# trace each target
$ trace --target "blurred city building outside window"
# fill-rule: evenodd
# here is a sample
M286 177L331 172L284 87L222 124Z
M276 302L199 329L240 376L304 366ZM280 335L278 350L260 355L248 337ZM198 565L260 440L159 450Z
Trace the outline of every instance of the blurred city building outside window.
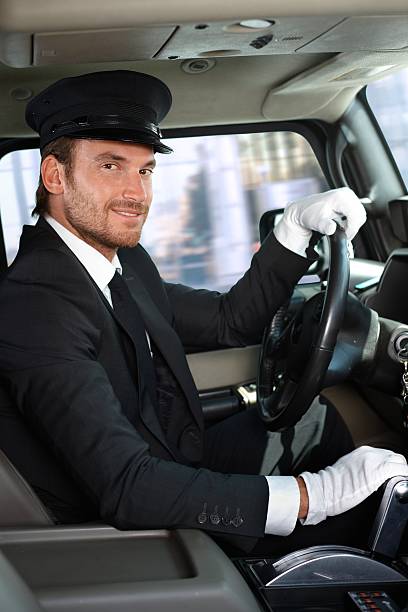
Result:
M142 243L156 262L165 280L224 291L240 278L249 265L251 257L259 247L258 222L264 211L284 207L288 202L329 188L310 145L300 134L289 132L271 132L169 139L165 141L176 151L171 155L157 155L158 165L153 176L154 194L152 207L142 235ZM8 259L10 263L15 257L22 225L36 223L31 215L38 178L40 159L38 150L24 150L9 153L0 160L1 192L0 209Z

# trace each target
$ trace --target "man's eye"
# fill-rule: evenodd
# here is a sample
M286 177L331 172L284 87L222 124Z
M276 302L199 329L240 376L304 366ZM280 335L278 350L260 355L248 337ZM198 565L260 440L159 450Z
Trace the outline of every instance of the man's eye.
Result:
M151 168L144 168L140 170L140 174L142 174L144 176L149 176L153 174L153 169Z
M108 170L111 170L116 168L117 167L116 164L110 163L104 163L102 167Z

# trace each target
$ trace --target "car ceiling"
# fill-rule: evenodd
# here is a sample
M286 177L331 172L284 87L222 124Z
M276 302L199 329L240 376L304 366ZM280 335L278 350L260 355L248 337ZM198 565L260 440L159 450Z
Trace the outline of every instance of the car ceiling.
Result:
M174 105L163 126L178 127L314 118L333 121L341 116L354 96L366 83L408 66L408 10L405 0L382 2L371 0L337 0L322 8L321 0L276 1L262 0L223 2L211 0L201 3L184 0L63 0L0 0L0 135L5 136L32 135L24 120L24 109L29 98L58 78L97 70L132 69L156 75L168 84L174 95ZM244 22L249 19L268 20L257 28L250 27Z

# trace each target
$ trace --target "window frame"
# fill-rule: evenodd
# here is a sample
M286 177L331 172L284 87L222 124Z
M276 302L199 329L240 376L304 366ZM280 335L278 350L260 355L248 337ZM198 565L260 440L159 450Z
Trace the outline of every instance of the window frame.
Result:
M235 134L286 132L296 133L305 138L312 150L318 164L330 188L336 187L333 175L333 167L328 156L329 147L327 143L333 131L333 126L317 120L298 120L294 121L248 123L242 124L237 124L202 126L183 128L162 128L163 139ZM39 137L0 138L0 160L6 155L15 151L39 149ZM8 267L5 244L5 237L0 214L0 272L6 271Z

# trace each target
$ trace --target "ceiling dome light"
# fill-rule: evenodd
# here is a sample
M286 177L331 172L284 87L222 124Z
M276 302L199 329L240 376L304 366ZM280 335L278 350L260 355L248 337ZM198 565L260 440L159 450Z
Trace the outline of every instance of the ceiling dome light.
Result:
M275 22L271 20L256 19L253 19L249 20L244 20L239 22L239 26L246 28L260 30L258 29L263 29L271 27Z
M252 19L250 20L245 20L224 25L222 29L226 32L230 33L243 34L247 35L251 33L260 32L265 33L265 31L269 30L276 24L276 20Z

